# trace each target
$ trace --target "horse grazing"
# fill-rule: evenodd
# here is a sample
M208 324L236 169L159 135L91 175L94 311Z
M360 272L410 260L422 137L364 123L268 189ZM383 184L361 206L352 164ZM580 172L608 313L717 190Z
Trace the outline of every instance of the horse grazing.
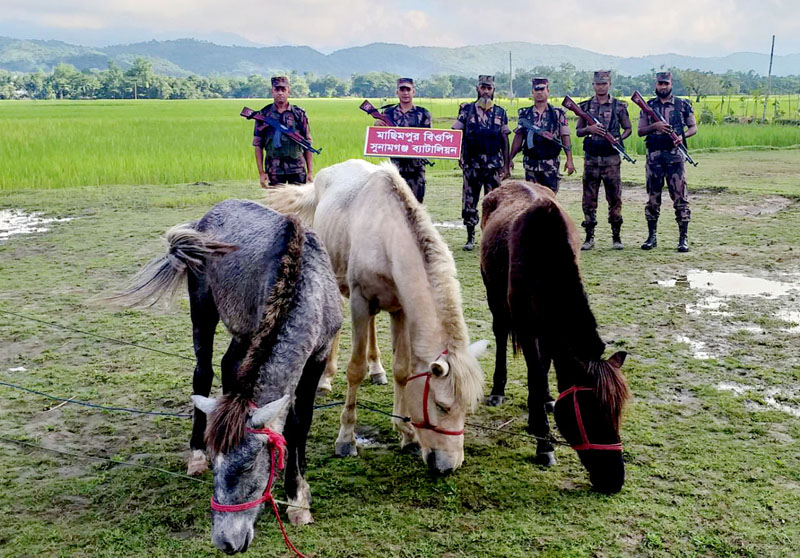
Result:
M601 359L606 345L601 339L581 281L578 263L580 241L576 227L549 189L519 180L510 180L484 198L482 209L481 271L493 320L493 330L497 343L495 372L488 404L497 406L504 400L506 379L506 348L510 332L515 355L521 348L528 368L528 431L538 437L537 462L546 465L554 464L554 449L549 439L548 408L553 409L559 430L578 454L596 490L609 493L619 492L624 482L624 468L619 431L620 414L630 394L620 369L627 354L619 351L606 360ZM549 392L547 378L551 360L555 367L560 395L554 406Z
M296 214L316 231L328 250L341 293L350 299L353 333L353 350L347 369L348 388L335 449L336 456L357 456L355 433L357 390L367 373L367 350L373 338L374 317L381 309L390 313L393 351L394 414L411 417L410 423L394 418L394 425L401 435L401 446L407 450L420 445L422 457L432 472L447 473L462 465L465 417L481 398L483 375L476 358L485 348L487 342L481 341L470 346L461 307L460 288L452 255L434 227L430 218L393 165L376 166L361 160L351 160L320 170L314 184L282 187L272 191L268 199L270 205L279 211Z
M217 547L228 553L244 552L252 541L254 523L265 502L272 504L270 489L275 472L275 452L286 454L285 490L291 506L287 513L293 524L311 523L310 492L304 477L306 468L305 447L312 416L316 387L342 321L340 300L326 251L315 234L295 220L250 201L228 200L213 207L200 221L170 228L166 236L169 246L166 254L150 262L132 281L129 289L111 298L129 305L154 304L166 294L174 293L185 277L188 285L196 362L192 397L196 408L190 445L193 451L188 473L197 475L207 469L204 449L208 448L213 459L212 538ZM222 397L218 400L208 398L213 380L212 353L215 330L220 318L233 338L221 364Z

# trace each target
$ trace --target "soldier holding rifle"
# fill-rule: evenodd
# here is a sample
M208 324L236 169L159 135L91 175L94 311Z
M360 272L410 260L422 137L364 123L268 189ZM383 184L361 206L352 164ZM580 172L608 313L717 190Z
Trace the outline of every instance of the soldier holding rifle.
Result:
M554 107L548 102L549 94L549 86L547 77L533 77L532 84L533 106L518 109L519 124L516 129L509 160L513 160L514 156L521 150L524 155L523 162L525 170L525 179L548 187L554 191L558 191L560 180L559 168L560 162L560 153L562 149L566 152L566 159L565 169L570 176L575 172L570 145L570 133L564 110L559 107ZM530 140L526 140L526 134Z
M582 204L584 215L583 226L586 232L586 238L581 250L591 250L594 245L594 233L597 222L596 214L600 184L602 180L608 205L608 221L612 230L612 248L619 250L623 249L620 232L623 221L622 214L621 183L620 170L621 162L620 153L615 149L615 145L603 136L608 132L619 145L626 138L631 135L632 127L625 101L610 97L609 91L611 82L610 71L595 71L593 85L595 96L579 105L583 112L591 117L588 121L579 115L577 122L576 131L578 137L583 137L584 159L583 192Z
M313 180L313 169L312 152L302 147L298 142L289 140L281 141L281 133L276 134L273 125L262 125L256 121L253 142L260 181L262 188L283 183L302 184ZM298 132L311 145L311 139L308 121L305 111L298 106L289 104L289 79L285 76L273 76L271 80L271 91L274 102L267 105L259 111L264 118L276 121L288 129ZM266 150L266 162L264 155Z
M382 106L382 113L394 126L430 128L432 119L429 111L422 107L415 106L413 102L415 91L413 78L399 78L397 82L397 94L399 103ZM419 158L391 158L419 202L423 202L426 186L425 165L428 160ZM379 119L376 125L388 125Z
M690 101L673 96L672 72L659 72L656 76L656 97L644 103L637 91L632 98L642 109L638 124L638 135L644 136L647 149L646 178L647 191L649 197L645 207L645 214L650 234L641 247L644 251L657 247L657 222L660 214L661 196L665 179L672 200L679 229L679 240L677 249L680 253L689 251L688 238L688 227L690 216L684 161L693 162L686 149L686 138L697 134L697 126Z
M463 130L463 143L460 164L463 174L462 218L467 230L467 241L463 247L465 251L474 250L475 228L479 221L477 205L481 190L486 194L500 185L501 181L509 174L508 137L510 133L506 111L494 103L494 75L479 75L476 89L478 97L475 102L461 104L456 122L452 125L452 129Z

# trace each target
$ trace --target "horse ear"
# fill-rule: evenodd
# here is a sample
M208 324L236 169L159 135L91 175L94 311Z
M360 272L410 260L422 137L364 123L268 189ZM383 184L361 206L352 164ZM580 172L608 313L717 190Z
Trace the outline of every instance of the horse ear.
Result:
M617 369L621 368L628 354L627 352L623 351L618 351L611 356L607 361L612 366Z
M430 370L432 374L438 377L446 376L449 371L449 364L444 356L441 356L436 360L430 364Z
M468 350L471 355L476 359L482 355L487 349L489 344L488 340L483 339L475 342L469 345Z
M264 406L257 409L253 414L251 422L254 427L259 428L267 425L281 415L288 405L290 401L289 395L285 395L279 399L269 403Z
M200 395L192 395L191 398L196 408L201 411L207 415L211 415L216 408L218 403L217 399L205 397Z

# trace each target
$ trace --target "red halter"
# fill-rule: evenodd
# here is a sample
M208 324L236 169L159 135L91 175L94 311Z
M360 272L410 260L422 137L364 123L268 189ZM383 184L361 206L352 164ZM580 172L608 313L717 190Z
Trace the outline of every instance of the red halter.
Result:
M220 512L236 512L251 509L265 502L270 503L283 535L286 546L300 558L306 558L290 541L278 512L277 505L271 492L277 469L284 469L285 465L286 441L283 435L268 428L258 429L248 428L247 432L266 435L268 439L267 444L270 451L271 466L268 481L264 493L260 498L246 503L230 505L218 504L211 496L211 509ZM278 454L277 468L276 470L276 453Z
M622 451L623 447L621 442L613 444L593 444L589 442L584 426L581 415L577 395L577 391L593 391L588 387L584 387L572 386L559 395L558 401L570 394L573 394L574 408L576 420L581 437L582 443L578 445L569 445L576 450L607 450Z
M423 398L423 422L411 422L412 425L417 428L431 430L440 434L455 436L463 435L465 431L463 428L458 431L445 430L429 422L428 407L429 386L432 373L430 372L425 372L410 377L407 381L422 377L426 377ZM447 351L446 350L438 356L446 355Z

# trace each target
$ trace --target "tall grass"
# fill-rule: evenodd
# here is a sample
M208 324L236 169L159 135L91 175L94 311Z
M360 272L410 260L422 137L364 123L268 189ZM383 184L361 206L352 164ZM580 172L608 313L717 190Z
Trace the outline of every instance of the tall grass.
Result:
M259 109L267 100L240 100L162 101L158 100L118 101L0 101L0 190L46 189L85 185L130 184L166 184L211 181L256 179L252 140L252 124L237 116L244 103ZM324 150L315 160L316 169L362 155L364 128L373 120L358 109L359 99L302 99L297 102L308 111L314 143ZM703 126L697 137L690 140L690 148L723 148L749 146L786 147L800 144L800 127L725 125ZM454 99L419 99L418 104L425 106L434 114L434 127L448 128L457 114L459 101ZM511 102L499 100L508 110L514 124L517 109L531 102L522 98ZM628 140L628 151L643 154L643 143L635 137ZM456 163L439 161L436 170L455 170ZM573 138L576 155L582 153L580 142ZM639 110L631 110L634 125Z

